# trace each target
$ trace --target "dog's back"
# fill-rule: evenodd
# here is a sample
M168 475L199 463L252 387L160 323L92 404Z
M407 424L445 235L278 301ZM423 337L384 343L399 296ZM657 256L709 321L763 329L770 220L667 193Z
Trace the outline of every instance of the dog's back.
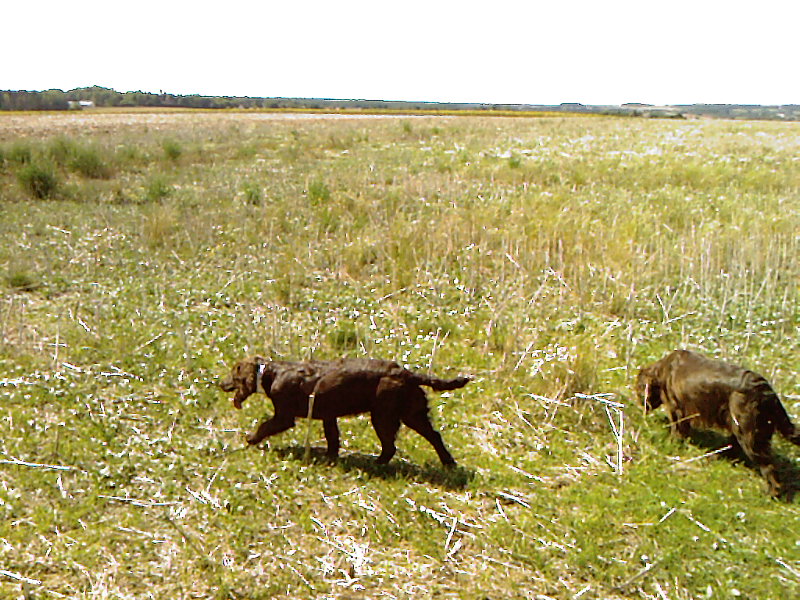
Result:
M729 404L732 394L737 393L757 404L760 399L764 386L771 391L768 383L759 375L736 365L718 360L708 358L698 353L686 350L676 350L663 359L661 379L671 403L675 404L695 425L720 428L730 430L730 408Z

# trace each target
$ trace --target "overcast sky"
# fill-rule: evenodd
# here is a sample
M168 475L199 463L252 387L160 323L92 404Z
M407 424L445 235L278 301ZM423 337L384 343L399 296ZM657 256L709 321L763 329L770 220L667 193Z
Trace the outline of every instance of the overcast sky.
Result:
M348 1L288 0L192 2L176 1L41 0L29 2L6 2L0 14L0 89L62 89L98 85L122 91L137 90L183 94L548 104L579 102L589 104L649 103L653 104L710 103L800 104L800 0L744 2L709 0L652 2L647 0L451 1Z

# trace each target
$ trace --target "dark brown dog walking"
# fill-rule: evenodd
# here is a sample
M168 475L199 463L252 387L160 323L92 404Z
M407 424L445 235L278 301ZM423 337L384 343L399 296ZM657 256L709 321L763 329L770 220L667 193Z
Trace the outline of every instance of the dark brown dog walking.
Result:
M771 437L776 430L792 443L800 446L800 432L792 423L777 395L765 378L754 372L732 364L707 358L697 353L685 350L676 350L654 363L641 369L637 380L637 391L644 396L645 411L649 411L663 404L668 413L672 432L681 437L687 437L693 427L717 428L732 433L731 443L734 450L740 449L760 470L774 496L780 495L783 490L777 475L771 448Z
M383 449L376 462L386 464L396 452L395 439L401 422L420 434L433 446L444 466L454 465L455 461L444 445L441 436L433 427L429 419L426 393L419 386L427 386L437 391L453 390L465 386L471 379L462 377L446 380L410 371L391 361L358 358L327 361L306 361L298 362L270 361L256 355L237 363L219 386L226 392L234 392L233 404L238 409L251 394L263 391L272 401L275 409L273 417L262 423L254 433L247 438L248 444L257 444L266 438L293 427L296 417L308 417L309 397L313 394L312 419L322 419L329 457L337 457L340 445L337 418L368 412Z

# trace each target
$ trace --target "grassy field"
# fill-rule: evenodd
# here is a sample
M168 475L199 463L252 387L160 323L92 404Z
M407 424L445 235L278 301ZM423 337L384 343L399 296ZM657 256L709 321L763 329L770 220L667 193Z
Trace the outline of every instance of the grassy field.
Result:
M800 501L772 501L759 475L745 464L703 456L723 442L709 434L685 443L671 439L660 412L645 418L631 388L638 367L680 346L747 365L769 377L796 422L800 417L800 124L600 118L281 118L255 113L138 113L0 116L0 598L182 598L647 599L732 598L785 599L800 596ZM461 391L431 395L431 415L460 466L453 473L442 470L431 447L409 430L401 430L398 455L386 468L373 465L379 447L367 417L341 420L343 452L337 465L322 461L322 426L314 422L312 464L302 460L305 424L272 439L264 448L245 448L244 437L272 408L259 396L237 411L215 385L233 361L255 352L281 359L375 355L443 376L471 374L476 380ZM798 449L775 437L782 475L799 488Z

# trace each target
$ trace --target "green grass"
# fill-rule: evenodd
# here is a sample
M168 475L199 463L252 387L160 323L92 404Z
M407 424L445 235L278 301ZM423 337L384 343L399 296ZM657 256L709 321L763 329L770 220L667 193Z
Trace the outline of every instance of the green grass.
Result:
M748 365L771 379L795 421L800 421L798 366L800 355L800 172L797 167L800 126L796 124L579 118L434 118L316 121L263 119L257 114L200 113L157 128L135 128L121 112L119 126L96 128L78 137L1 138L0 203L0 385L4 409L0 427L0 571L0 597L141 598L723 598L786 599L800 593L798 502L771 501L757 472L740 463L700 457L716 446L703 437L691 443L671 440L662 414L644 418L631 390L637 368L679 345ZM431 448L409 430L401 430L398 456L385 468L373 464L379 447L367 418L342 419L342 456L336 465L322 460L322 427L314 423L312 464L303 462L304 425L273 438L265 449L245 448L243 438L272 408L267 400L254 397L238 412L214 385L234 360L254 352L280 359L376 355L442 375L473 374L476 380L461 391L431 396L431 415L460 466L453 472L442 471ZM34 199L17 173L47 157L62 185L57 197ZM798 488L798 448L776 438L782 471ZM108 167L101 178L73 166L81 148ZM621 445L613 432L622 417Z

